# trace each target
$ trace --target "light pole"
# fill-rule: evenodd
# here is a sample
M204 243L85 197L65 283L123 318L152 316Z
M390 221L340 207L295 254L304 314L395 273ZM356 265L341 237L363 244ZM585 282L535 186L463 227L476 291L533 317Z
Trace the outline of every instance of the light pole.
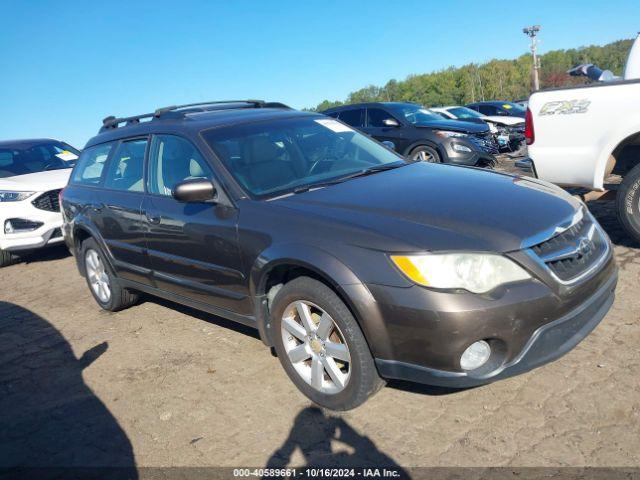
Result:
M531 44L530 48L532 53L533 60L532 81L532 90L535 91L539 90L539 71L540 65L539 60L537 56L537 35L541 27L538 25L534 25L532 26L523 28L523 33L531 38Z

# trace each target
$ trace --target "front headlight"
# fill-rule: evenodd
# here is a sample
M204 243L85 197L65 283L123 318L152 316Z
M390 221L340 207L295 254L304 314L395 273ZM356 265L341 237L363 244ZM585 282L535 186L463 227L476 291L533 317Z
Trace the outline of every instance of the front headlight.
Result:
M502 284L528 279L532 277L522 268L512 261L505 257L497 254L469 253L452 253L450 254L432 254L401 256L397 255L390 256L392 260L402 273L415 283L425 286L444 289L464 289L474 293L485 293Z
M26 199L33 195L36 192L12 191L8 191L0 190L0 202L10 202L21 201Z
M452 137L467 137L468 135L464 133L460 132L450 131L441 130L437 130L433 132L438 136L443 138Z

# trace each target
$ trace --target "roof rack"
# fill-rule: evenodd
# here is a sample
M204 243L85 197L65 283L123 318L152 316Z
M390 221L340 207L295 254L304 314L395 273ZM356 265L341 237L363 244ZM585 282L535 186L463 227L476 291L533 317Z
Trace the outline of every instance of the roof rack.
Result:
M181 117L189 113L210 111L213 110L222 110L221 105L227 105L247 104L240 108L280 108L289 109L290 107L279 102L266 102L262 100L250 100L235 100L215 101L201 102L164 107L156 109L156 112L127 117L121 117L109 116L103 119L100 131L101 132L111 129L119 128L120 124L128 125L139 124L141 119L158 119L171 112L173 118ZM234 106L229 108L239 108Z

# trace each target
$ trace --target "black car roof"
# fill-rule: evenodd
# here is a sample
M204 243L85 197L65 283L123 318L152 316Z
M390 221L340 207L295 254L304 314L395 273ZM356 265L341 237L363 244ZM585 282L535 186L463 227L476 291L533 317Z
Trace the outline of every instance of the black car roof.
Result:
M487 105L500 106L506 104L512 104L516 102L508 101L483 101L481 102L476 102L467 104L467 106L472 105Z
M344 105L339 106L330 108L323 111L322 113L327 113L350 109L355 108L362 108L378 106L388 107L415 106L421 106L420 104L411 102L366 102L364 103L359 103Z
M8 140L0 141L0 148L29 148L35 146L44 144L57 143L65 143L58 140L49 138L40 138L36 139L26 139Z
M196 133L208 128L236 125L258 121L300 116L317 116L317 113L294 110L284 106L276 108L247 108L243 106L220 109L181 112L177 110L169 111L158 117L149 114L142 118L151 117L148 121L134 122L121 127L107 128L103 127L98 134L88 141L87 146L128 137L153 133L172 133L189 132ZM126 119L119 123L124 123Z

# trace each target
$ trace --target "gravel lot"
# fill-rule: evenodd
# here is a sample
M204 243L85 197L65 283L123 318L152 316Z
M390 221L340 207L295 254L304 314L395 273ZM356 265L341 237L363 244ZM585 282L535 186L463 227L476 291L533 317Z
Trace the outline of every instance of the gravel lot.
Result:
M452 392L417 385L393 383L357 410L339 414L319 410L298 393L268 349L263 346L254 331L222 319L152 298L116 315L101 311L93 300L72 259L62 247L46 251L0 271L0 466L16 465L201 466L271 466L319 464L345 465L460 466L640 466L640 294L640 251L621 232L609 203L590 206L613 239L621 273L615 305L600 326L577 348L558 361L521 376L471 390Z

